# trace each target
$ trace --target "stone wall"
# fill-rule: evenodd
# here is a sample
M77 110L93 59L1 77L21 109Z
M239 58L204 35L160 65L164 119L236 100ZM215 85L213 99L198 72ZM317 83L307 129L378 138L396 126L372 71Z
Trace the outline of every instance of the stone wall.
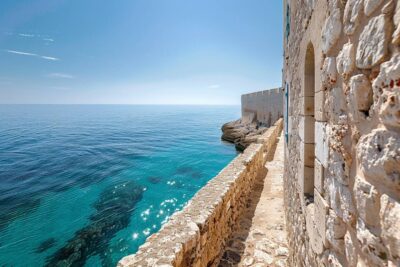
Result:
M141 246L136 254L125 257L119 262L118 266L138 266L216 266L224 249L225 243L237 226L238 219L245 207L250 194L257 179L261 179L265 174L265 160L270 157L273 152L272 148L282 129L282 118L274 126L270 127L258 141L247 148L243 153L239 155L192 198L183 210L174 214L164 226L159 231L148 238L145 244Z
M283 92L282 88L277 88L241 95L242 120L247 121L252 120L253 116L256 121L264 124L268 127L282 117L283 111L283 104L282 100L283 96Z
M285 0L284 72L283 77L285 91L288 95L288 113L284 108L288 136L285 152L285 207L290 253L288 266L400 266L400 45L400 0Z

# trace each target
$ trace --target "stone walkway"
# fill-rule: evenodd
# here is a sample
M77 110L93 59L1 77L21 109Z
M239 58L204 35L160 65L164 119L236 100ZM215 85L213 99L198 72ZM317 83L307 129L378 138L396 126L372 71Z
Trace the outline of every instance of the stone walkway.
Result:
M227 247L223 255L219 267L234 266L255 266L259 267L264 266L286 266L286 260L288 253L285 228L283 198L283 181L284 139L282 135L278 142L273 159L267 162L266 167L268 172L264 180L257 184L251 199L240 223L239 229L234 233L232 238L228 242Z

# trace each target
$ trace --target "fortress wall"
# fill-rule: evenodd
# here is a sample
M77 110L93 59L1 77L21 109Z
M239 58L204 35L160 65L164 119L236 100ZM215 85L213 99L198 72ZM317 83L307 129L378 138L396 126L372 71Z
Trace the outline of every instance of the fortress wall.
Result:
M280 118L282 117L283 111L283 101L282 103L283 96L283 92L282 88L278 88L241 95L242 118L246 120L254 115L257 121L270 126Z
M244 152L238 156L192 198L182 211L175 213L159 231L148 238L145 244L141 246L136 254L125 257L117 265L121 267L132 266L138 267L143 266L174 266L178 267L195 266L217 266L226 242L231 234L237 227L239 218L245 207L248 199L256 180L263 178L266 172L265 165L267 158L272 157L273 147L282 129L282 118L276 124L270 127L256 143L250 145Z
M400 45L400 0L353 0L341 1L285 0L284 72L283 76L284 86L289 96L288 111L284 116L289 125L288 138L285 149L285 174L284 179L286 220L290 252L288 266L400 266Z

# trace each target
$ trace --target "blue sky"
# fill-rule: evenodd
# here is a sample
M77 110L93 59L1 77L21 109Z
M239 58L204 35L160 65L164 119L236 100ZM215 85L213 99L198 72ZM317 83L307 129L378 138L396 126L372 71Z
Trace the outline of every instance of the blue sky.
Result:
M135 104L240 104L240 94L280 86L282 62L282 2L277 0L122 0L115 1L102 0L0 0L0 103Z

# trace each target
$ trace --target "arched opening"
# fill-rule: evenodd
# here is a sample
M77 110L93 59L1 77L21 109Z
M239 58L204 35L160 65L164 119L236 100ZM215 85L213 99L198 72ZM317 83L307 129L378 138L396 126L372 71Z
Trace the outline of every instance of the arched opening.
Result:
M304 176L303 185L304 195L307 203L312 203L314 194L314 173L315 151L315 139L314 135L315 127L314 106L315 98L315 63L314 48L311 42L307 48L305 59L304 77L303 100L303 132L304 152L303 159L304 159L303 166L303 178Z

